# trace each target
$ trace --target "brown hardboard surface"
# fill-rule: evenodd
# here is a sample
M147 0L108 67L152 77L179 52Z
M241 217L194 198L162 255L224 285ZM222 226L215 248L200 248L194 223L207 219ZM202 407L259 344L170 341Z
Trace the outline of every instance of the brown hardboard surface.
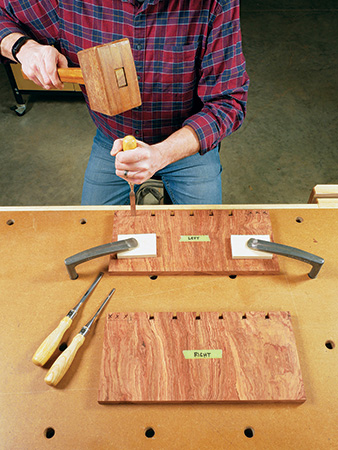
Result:
M102 404L119 403L254 402L258 403L273 402L302 402L306 400L297 350L290 315L287 311L257 312L242 313L231 311L224 312L204 312L197 314L193 312L156 312L152 314L145 312L115 312L107 315L103 343L98 400Z
M338 209L307 209L270 209L274 241L301 248L325 258L325 263L316 280L310 280L307 276L310 266L301 262L279 257L280 275L240 275L235 278L224 276L159 276L156 280L146 276L107 276L107 257L86 263L78 267L79 278L74 281L69 279L63 262L65 258L89 247L109 242L112 234L113 212L108 210L86 211L0 211L0 284L2 321L0 331L1 372L0 393L0 445L7 449L35 448L72 449L76 448L115 449L175 449L274 448L321 449L336 448L338 440L337 419L338 390L337 385L337 315ZM221 311L290 311L307 399L303 404L243 404L99 405L97 399L105 315L117 311L138 312ZM116 287L116 292L80 350L69 371L56 389L48 386L43 381L47 369L32 365L31 357L42 340L81 297L101 269L105 275L88 301L80 311L65 339L68 343L92 315L111 288ZM55 429L55 434L50 440L44 435L47 428ZM145 435L147 428L153 428L155 434L151 439ZM243 431L253 428L254 437L248 438Z
M114 219L112 241L116 241L119 234L134 234L155 233L157 240L157 256L152 258L133 258L119 259L115 257L111 258L109 265L109 273L113 275L119 274L148 275L190 275L211 274L215 275L256 274L274 274L280 272L276 255L271 259L246 259L232 259L230 239L231 235L245 234L250 235L269 235L273 242L273 234L268 210L235 210L231 211L215 209L193 210L178 210L172 209L159 211L143 210L137 211L137 216L132 216L129 211L116 211ZM200 237L205 240L198 241Z

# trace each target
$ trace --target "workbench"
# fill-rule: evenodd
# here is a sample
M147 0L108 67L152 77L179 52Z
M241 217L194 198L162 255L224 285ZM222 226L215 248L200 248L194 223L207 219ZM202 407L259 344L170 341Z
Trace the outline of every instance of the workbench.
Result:
M0 208L0 240L1 344L0 447L6 449L212 449L239 448L280 449L321 449L338 448L338 360L337 355L338 333L337 319L338 315L337 289L338 285L338 208L324 208L314 205L224 205L213 208L269 209L275 242L293 246L323 257L325 262L317 278L312 280L308 277L309 265L279 256L280 271L278 275L202 276L111 276L107 274L108 258L102 257L78 266L79 279L69 279L64 263L65 258L87 248L111 242L114 211L112 207L16 208ZM188 404L128 404L102 405L97 402L98 388L105 314L116 311L146 311L150 312L209 311L290 311L307 399L302 404L230 404L226 403ZM31 362L32 355L45 337L80 298L101 270L106 273L91 298L81 309L66 339L71 339L94 313L98 305L114 286L116 291L64 378L55 389L44 382L48 367L37 367ZM153 210L172 207L151 206Z

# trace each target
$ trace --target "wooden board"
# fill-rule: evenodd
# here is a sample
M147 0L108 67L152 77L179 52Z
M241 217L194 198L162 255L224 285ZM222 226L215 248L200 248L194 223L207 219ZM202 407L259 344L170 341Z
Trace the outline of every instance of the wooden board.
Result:
M284 312L254 312L245 314L238 312L205 312L198 314L191 312L171 313L161 312L151 315L145 312L113 313L107 316L104 338L98 399L99 403L143 402L305 402L305 395L298 355L289 312Z
M109 274L148 274L153 275L166 274L171 275L208 274L221 275L244 274L279 274L279 264L276 256L271 260L232 260L230 238L231 234L265 234L270 236L273 242L272 230L269 213L265 210L236 210L232 211L218 210L159 210L155 212L143 210L138 210L136 216L131 216L130 211L116 211L114 215L113 234L112 240L116 241L119 234L157 233L157 258L147 258L119 260L115 257L110 259L109 268Z

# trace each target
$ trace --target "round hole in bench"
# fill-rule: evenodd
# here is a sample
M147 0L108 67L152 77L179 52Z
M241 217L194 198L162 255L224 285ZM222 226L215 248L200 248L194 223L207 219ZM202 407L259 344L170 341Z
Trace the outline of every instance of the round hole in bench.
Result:
M67 347L67 344L68 343L64 342L60 344L59 349L62 353Z
M328 340L325 342L325 346L329 349L331 350L335 348L335 344L332 340Z
M54 428L50 427L49 427L45 429L44 434L47 439L51 439L55 434L55 432Z
M146 428L145 432L145 436L148 438L153 438L155 434L155 430L151 427L147 427L149 428Z
M244 433L247 438L252 438L254 435L254 429L251 427L247 427L246 429L245 427Z

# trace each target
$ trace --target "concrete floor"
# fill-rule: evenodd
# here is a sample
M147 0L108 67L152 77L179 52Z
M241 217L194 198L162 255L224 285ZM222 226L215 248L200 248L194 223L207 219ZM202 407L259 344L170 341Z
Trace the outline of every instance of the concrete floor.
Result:
M251 79L247 117L242 128L222 142L221 157L223 169L223 203L229 204L286 203L306 203L314 184L338 184L338 150L337 115L338 93L337 85L338 9L336 0L259 0L242 0L241 16L244 52L247 60L247 69ZM88 159L95 129L82 98L56 97L47 92L44 97L24 96L28 101L28 112L20 118L10 108L15 103L4 68L0 66L0 205L80 205L83 176Z

